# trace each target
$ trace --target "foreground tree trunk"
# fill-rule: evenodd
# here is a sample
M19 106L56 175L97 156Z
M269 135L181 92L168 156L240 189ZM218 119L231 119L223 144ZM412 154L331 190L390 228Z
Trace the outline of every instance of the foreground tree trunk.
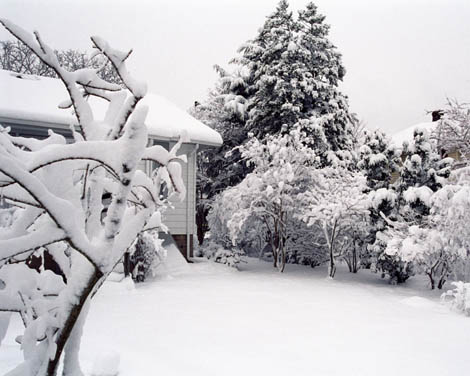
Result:
M88 299L90 299L92 294L100 279L104 276L100 271L95 269L89 278L88 282L82 291L78 299L77 303L71 306L70 313L63 327L59 330L55 344L57 345L55 355L49 359L47 366L47 373L44 374L48 376L53 376L57 375L58 368L60 363L60 359L64 349L66 346L72 332ZM63 375L66 376L72 370L64 369ZM85 320L83 316L81 320ZM74 349L70 350L74 352Z

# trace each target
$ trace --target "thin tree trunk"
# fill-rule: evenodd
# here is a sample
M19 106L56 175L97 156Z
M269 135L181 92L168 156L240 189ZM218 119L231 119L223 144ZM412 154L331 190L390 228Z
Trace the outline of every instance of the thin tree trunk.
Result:
M432 272L428 273L427 274L430 280L431 288L433 291L435 288L435 282L433 277Z
M336 229L337 221L335 221L331 232L331 236L329 236L326 226L326 222L323 227L324 229L325 238L326 237L329 249L329 261L328 274L330 278L334 278L335 272L336 272L336 268L334 254L334 242Z
M67 318L62 328L56 336L56 350L54 356L50 358L47 364L47 373L44 375L51 376L56 376L60 361L61 356L69 338L89 296L92 293L95 286L103 275L99 270L95 269L90 277L88 282L82 292L77 303L73 305Z

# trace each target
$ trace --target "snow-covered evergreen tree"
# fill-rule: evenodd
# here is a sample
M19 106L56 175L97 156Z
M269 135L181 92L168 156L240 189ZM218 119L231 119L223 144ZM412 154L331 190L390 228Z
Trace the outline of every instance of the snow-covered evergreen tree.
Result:
M249 72L251 85L249 89L250 98L247 108L249 112L249 119L247 123L247 130L253 133L255 137L262 139L266 134L278 134L284 125L291 125L297 122L301 116L302 106L301 90L296 90L296 78L294 72L298 63L296 59L296 46L294 40L294 21L292 13L288 9L288 4L287 0L280 0L274 13L268 16L265 22L254 39L243 44L239 50L240 56L234 59L233 61L247 68Z
M247 106L248 114L247 129L257 137L262 139L265 135L286 132L297 123L302 124L307 132L312 132L312 146L322 158L324 164L330 164L332 157L330 150L342 160L349 158L348 152L352 147L350 123L353 119L349 112L347 100L339 91L338 84L343 78L345 71L341 61L341 56L328 38L329 26L323 22L325 17L318 14L316 6L312 3L308 4L305 10L299 12L297 20L289 10L287 1L283 0L278 5L275 12L269 16L256 37L242 46L239 51L241 55L233 60L247 69L249 73L248 101ZM316 148L320 140L327 148ZM313 133L310 124L315 122L315 128Z
M371 199L369 207L369 227L367 236L364 240L366 244L364 254L361 260L363 267L370 268L374 262L376 266L376 261L377 250L380 255L383 251L383 247L377 237L377 233L386 229L387 225L380 213L390 217L394 211L396 202L394 193L388 191L392 178L392 173L397 172L401 162L399 158L399 152L383 132L378 129L374 131L364 130L364 136L363 143L359 148L359 158L358 167L365 175L367 180L367 184Z
M404 143L404 147L402 153L403 165L401 169L399 178L396 184L397 191L402 194L410 187L420 187L425 186L435 192L442 187L445 181L450 175L452 160L449 158L442 158L436 151L436 146L431 142L429 133L423 129L418 128L414 130L413 139L410 143Z
M369 193L369 221L370 227L368 237L366 238L367 248L370 252L368 263L367 267L382 273L382 277L388 276L392 284L404 283L413 273L413 265L404 261L399 255L395 254L392 255L385 253L388 243L393 237L390 228L396 222L402 220L398 212L399 199L397 193L392 189L380 188Z
M328 38L330 26L325 23L325 16L318 13L317 6L311 1L304 9L299 11L296 23L295 45L297 49L296 59L298 62L294 69L303 70L302 79L297 90L302 92L301 96L303 100L302 113L309 117L324 117L323 131L326 139L331 149L336 152L351 149L351 131L350 124L352 120L347 99L339 90L338 85L343 79L346 72L342 62L341 55Z
M388 188L392 180L392 174L398 171L401 162L399 152L387 137L383 131L377 129L373 131L367 131L365 135L364 143L359 149L359 157L358 168L363 171L367 179L367 185L371 190L375 190L383 188Z
M240 152L235 148L247 142L248 134L244 128L246 120L245 108L246 104L246 78L241 71L229 73L216 65L216 70L219 75L219 79L207 99L201 103L198 103L189 111L191 115L219 132L224 142L218 149L209 149L198 153L196 220L199 245L203 241L205 233L208 229L206 217L216 195L231 186L238 184L247 174L251 170L242 159Z

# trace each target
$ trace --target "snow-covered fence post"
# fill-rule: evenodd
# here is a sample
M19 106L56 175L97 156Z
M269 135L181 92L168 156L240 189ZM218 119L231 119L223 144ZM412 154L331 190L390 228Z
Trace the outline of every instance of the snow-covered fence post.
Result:
M160 146L147 147L146 108L138 103L146 95L146 85L132 78L126 68L125 62L131 53L115 50L99 37L91 37L97 55L104 56L114 66L124 86L109 83L97 77L97 70L84 68L70 73L61 66L53 50L43 41L38 33L31 34L5 19L0 19L0 23L12 34L29 47L40 60L53 69L65 86L70 98L58 106L64 108L73 107L78 129L73 128L74 142L68 145L63 137L49 130L49 137L41 141L12 136L7 128L0 127L0 189L4 198L17 208L11 225L0 229L0 311L20 313L25 326L24 334L20 338L25 361L7 375L55 376L63 358L63 375L82 375L78 361L78 353L82 329L91 299L140 233L161 227L160 185L165 183L171 192L184 198L185 190L181 177L181 166L177 160L186 161L185 157L176 155L185 136L169 151ZM66 278L28 268L24 261L38 249L45 249L61 267ZM103 121L96 119L88 97L109 102ZM141 160L153 161L159 166L152 179L136 168ZM109 195L112 201L106 211L102 202L103 195ZM2 314L0 321L0 333L9 323Z

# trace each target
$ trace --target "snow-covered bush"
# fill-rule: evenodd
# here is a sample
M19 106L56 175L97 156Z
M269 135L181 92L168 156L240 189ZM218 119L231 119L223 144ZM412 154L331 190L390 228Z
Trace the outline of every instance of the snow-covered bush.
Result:
M384 275L388 275L392 283L404 283L415 271L430 274L431 286L434 286L434 279L439 274L439 286L446 280L448 272L447 262L440 262L447 257L447 253L442 257L438 256L440 252L441 247L436 246L439 242L429 245L425 253L430 257L425 257L423 252L417 252L419 247L410 246L423 239L427 238L414 226L418 226L422 229L431 228L429 215L432 209L432 196L445 185L450 174L451 158L442 159L436 151L436 146L431 140L427 131L422 129L415 129L412 142L404 144L403 156L404 160L398 179L389 190L379 190L370 193L372 201L370 221L372 229L368 243L375 259L375 268ZM415 251L414 254L423 256L415 258L404 248L410 247ZM436 260L441 260L435 265Z
M410 143L404 143L404 148L402 154L404 160L402 168L400 172L400 176L395 185L398 192L402 195L408 188L413 187L417 188L425 186L434 192L441 188L446 183L446 179L450 176L452 162L454 161L450 158L441 158L436 151L437 146L432 141L428 132L424 129L418 128L414 130L413 139Z
M392 180L392 174L398 170L400 162L398 150L387 137L384 132L378 130L373 131L367 131L365 135L364 144L359 149L359 157L358 168L363 172L367 179L367 184L370 189L375 190L383 188L388 188Z
M211 206L207 218L210 230L210 241L218 244L228 249L234 245L230 236L230 231L227 223L231 218L237 207L237 203L227 197L224 193L217 195Z
M434 193L428 188L424 186L419 188L409 188L404 195L405 201L413 202L419 200L422 206L428 207L428 213L425 218L413 225L408 222L394 223L395 229L389 233L385 254L391 257L398 257L408 263L412 263L416 272L425 274L429 277L431 289L437 286L440 290L452 274L458 279L468 281L470 277L468 272L470 243L470 233L468 227L470 220L470 186L460 181L459 184L448 184Z
M393 227L395 223L400 220L398 213L398 194L392 189L381 188L370 192L368 196L369 222L370 229L368 237L366 238L367 248L370 252L369 258L370 264L370 268L374 271L381 272L383 278L388 276L392 284L403 283L412 275L412 264L405 262L397 255L390 255L385 252L388 244L394 237Z
M412 265L414 272L427 275L429 277L431 289L435 288L437 282L437 287L441 289L452 271L452 268L458 256L450 252L447 248L447 239L438 231L413 225L404 230L397 233L388 243L384 253L390 257L399 259L407 265Z
M445 293L441 295L442 301L449 304L452 309L458 312L464 313L465 315L470 316L470 284L460 281L451 283L456 287L452 290L449 290Z
M243 257L245 254L241 249L234 247L228 249L214 242L211 241L199 247L198 254L201 256L213 261L217 263L224 264L230 267L237 268L242 261L243 263Z
M429 227L437 231L441 240L445 254L445 258L449 260L447 266L449 270L448 273L452 273L455 279L470 282L470 230L468 225L470 222L470 185L466 182L462 180L457 184L450 184L433 194L431 201L431 213L429 219Z
M23 335L19 337L25 360L8 375L56 375L61 362L64 375L82 375L79 363L80 340L88 309L94 295L142 230L159 229L161 216L160 185L165 180L171 193L184 198L185 190L181 177L181 166L177 159L186 160L176 154L184 138L170 151L158 146L147 147L148 140L145 122L147 108L139 103L146 93L146 85L130 76L125 63L131 52L122 52L112 48L100 37L91 37L96 55L104 57L113 65L123 82L123 86L109 83L99 78L94 69L83 69L72 72L62 68L53 50L43 40L37 32L32 35L7 20L0 19L2 25L31 49L42 61L53 69L66 87L70 98L58 105L63 109L72 108L77 119L77 127L70 127L75 141L67 143L64 137L50 131L45 141L12 136L7 128L0 128L0 189L3 197L8 203L17 207L11 226L0 229L0 311L14 312L20 314L25 327ZM24 261L38 248L45 248L65 274L66 281L49 271L38 272L25 265ZM107 102L108 106L104 119L96 119L88 97ZM142 160L153 161L158 168L151 179L137 168ZM104 209L103 195L111 195L111 203ZM8 320L3 317L0 332L4 332Z
M163 240L158 238L158 233L154 231L150 232L144 232L138 235L138 236L134 243L129 250L130 255L131 271L132 277L135 282L143 282L147 279L155 276L156 270L166 257L166 251L162 246Z
M313 228L303 221L294 216L291 220L289 226L292 229L289 234L286 245L287 259L287 263L298 264L313 267L319 266L326 263L328 260L328 254L326 245L321 228Z

